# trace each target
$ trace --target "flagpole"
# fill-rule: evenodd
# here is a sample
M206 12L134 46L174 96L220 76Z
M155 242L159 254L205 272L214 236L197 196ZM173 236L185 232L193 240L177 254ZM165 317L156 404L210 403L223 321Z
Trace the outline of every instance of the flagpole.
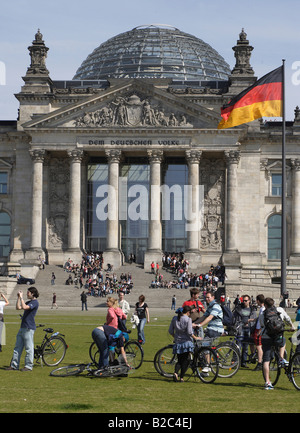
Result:
M285 138L286 134L285 115L285 61L283 58L282 63L282 205L281 244L281 294L283 297L286 293L286 262L287 258L286 243L286 153Z

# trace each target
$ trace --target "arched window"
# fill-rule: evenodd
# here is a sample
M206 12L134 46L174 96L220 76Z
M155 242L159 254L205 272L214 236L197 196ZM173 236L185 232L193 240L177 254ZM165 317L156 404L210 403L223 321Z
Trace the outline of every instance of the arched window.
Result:
M280 214L276 214L271 216L268 220L268 260L280 260L281 258L281 216Z
M10 252L10 241L11 223L11 219L9 215L5 212L0 212L0 257L8 257Z

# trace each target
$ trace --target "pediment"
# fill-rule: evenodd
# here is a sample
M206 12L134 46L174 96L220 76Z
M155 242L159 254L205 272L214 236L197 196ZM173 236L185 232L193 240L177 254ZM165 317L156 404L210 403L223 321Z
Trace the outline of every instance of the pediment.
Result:
M89 129L134 128L170 128L187 129L216 128L219 121L219 115L205 107L183 100L178 96L171 94L164 90L156 88L152 85L139 80L129 80L128 83L110 88L100 94L87 97L73 104L65 106L50 113L36 117L22 125L25 128L85 128Z

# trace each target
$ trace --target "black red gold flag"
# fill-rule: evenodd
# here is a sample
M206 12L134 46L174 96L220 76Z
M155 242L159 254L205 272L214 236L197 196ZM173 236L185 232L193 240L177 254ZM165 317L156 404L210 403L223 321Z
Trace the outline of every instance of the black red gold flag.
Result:
M282 117L282 106L283 68L281 65L280 67L272 71L264 76L249 87L234 97L226 104L221 109L221 115L222 119L218 125L218 129L224 129L240 125L262 117Z

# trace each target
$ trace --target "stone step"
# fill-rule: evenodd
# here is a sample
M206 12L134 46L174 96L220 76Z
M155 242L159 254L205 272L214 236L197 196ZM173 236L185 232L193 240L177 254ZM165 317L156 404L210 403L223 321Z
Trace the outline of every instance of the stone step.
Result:
M126 294L126 299L133 309L140 295L144 293L149 308L170 309L171 305L171 299L174 293L177 299L176 306L181 306L183 302L189 298L189 290L185 289L150 288L151 281L155 278L151 272L144 269L142 265L134 264L124 264L116 273L118 279L121 273L131 273L133 282L133 288L130 294ZM39 291L40 294L39 299L40 307L51 309L53 293L55 292L57 297L57 304L59 308L65 307L77 309L81 307L80 295L84 289L80 289L80 285L66 285L65 283L70 274L64 270L62 266L46 265L44 270L40 270L37 275L35 281L35 286ZM95 296L88 296L88 308L106 308L106 298ZM161 268L159 273L163 275L164 281L175 280L176 276L167 270ZM24 293L28 288L24 285L16 285L10 299L12 303L17 297L17 292L21 289ZM53 271L56 277L55 285L51 285L51 277Z

